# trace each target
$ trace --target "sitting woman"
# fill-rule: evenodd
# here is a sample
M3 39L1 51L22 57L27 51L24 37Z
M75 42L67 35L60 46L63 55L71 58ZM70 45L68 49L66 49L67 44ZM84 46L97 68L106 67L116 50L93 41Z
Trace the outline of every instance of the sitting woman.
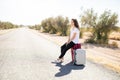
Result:
M69 37L67 42L61 46L61 53L59 57L56 62L59 62L57 63L62 62L63 62L64 58L64 56L67 51L68 50L74 46L74 45L79 43L79 34L80 34L78 21L76 19L72 19L71 22L70 36Z

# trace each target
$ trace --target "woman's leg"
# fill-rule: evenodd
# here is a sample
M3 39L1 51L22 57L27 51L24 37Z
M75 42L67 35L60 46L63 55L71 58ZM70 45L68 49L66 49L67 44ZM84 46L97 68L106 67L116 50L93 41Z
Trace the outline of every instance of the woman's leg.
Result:
M63 47L65 48L61 50L61 56L60 54L59 59L63 58L67 50L71 48L76 44L71 41L70 43L65 46L67 47Z
M64 43L61 47L61 56L62 54L62 53L66 46L66 43ZM61 58L56 59L59 61L60 60L61 63L63 60L63 58L60 59Z
M66 43L62 45L61 48L61 54L62 52L66 46Z

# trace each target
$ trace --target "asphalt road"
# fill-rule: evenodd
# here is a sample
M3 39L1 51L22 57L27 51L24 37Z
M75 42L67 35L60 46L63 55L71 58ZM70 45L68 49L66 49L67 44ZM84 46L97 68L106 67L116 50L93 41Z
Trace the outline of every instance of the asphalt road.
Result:
M107 69L100 65L93 63L92 62L87 60L86 65L84 66L76 66L71 63L70 64L71 58L71 54L70 56L69 50L65 56L65 62L61 64L58 64L54 63L54 60L59 56L60 52L60 46L56 45L56 44L45 39L26 28L19 28L21 29L16 29L12 31L2 35L0 35L0 80L120 80L120 74L114 72Z

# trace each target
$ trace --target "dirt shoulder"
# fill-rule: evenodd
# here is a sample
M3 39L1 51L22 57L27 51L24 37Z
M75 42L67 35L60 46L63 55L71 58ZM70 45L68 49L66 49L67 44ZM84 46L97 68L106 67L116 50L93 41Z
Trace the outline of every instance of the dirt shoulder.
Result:
M0 35L4 34L13 30L14 29L3 29L5 30L0 30Z
M82 44L82 48L86 50L87 59L98 64L100 64L108 68L109 69L111 69L115 71L116 72L120 73L120 47L119 49L115 49L103 47L91 44L85 44L83 39L80 39L80 43ZM39 32L39 33L34 30L32 30L33 32L51 41L59 45L60 45L64 44L67 40L68 37L64 36L58 36L54 34L42 33Z

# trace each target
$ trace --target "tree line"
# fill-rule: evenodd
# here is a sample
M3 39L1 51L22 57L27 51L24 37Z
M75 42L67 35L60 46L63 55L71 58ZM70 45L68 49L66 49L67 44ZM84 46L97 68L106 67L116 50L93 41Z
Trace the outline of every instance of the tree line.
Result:
M96 13L95 12L93 9L88 9L84 11L83 12L80 16L79 20L78 20L80 23L80 38L84 32L83 28L88 30L89 31L93 34L90 39L86 40L86 42L94 43L103 44L108 44L109 35L111 32L112 31L118 31L119 29L120 28L115 25L118 23L118 15L116 13L112 13L110 10L106 10L100 15L99 15ZM68 35L69 33L70 26L69 19L67 17L65 18L61 16L59 16L54 18L52 17L48 18L43 20L40 25L36 25L31 27L32 28L40 30L42 29L42 32L45 32L53 34L58 34L64 36Z
M4 22L0 21L0 29L7 29L16 28L20 26L13 24L10 22Z
M69 27L69 20L66 16L65 18L61 16L57 16L57 17L54 18L54 17L47 18L42 21L41 24L42 25L36 25L29 27L32 28L39 30L41 29L43 33L44 32L52 34L57 34L62 36L66 36L68 33L68 31L67 31Z

